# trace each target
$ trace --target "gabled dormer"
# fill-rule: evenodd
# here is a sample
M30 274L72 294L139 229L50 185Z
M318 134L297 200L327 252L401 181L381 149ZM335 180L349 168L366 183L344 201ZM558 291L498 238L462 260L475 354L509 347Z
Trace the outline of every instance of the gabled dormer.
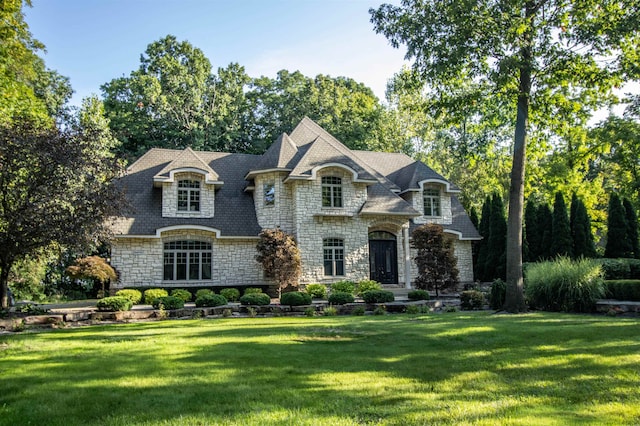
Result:
M172 161L153 177L154 186L162 188L162 217L213 218L215 213L215 190L224 184L219 178L218 174L190 148L186 148Z

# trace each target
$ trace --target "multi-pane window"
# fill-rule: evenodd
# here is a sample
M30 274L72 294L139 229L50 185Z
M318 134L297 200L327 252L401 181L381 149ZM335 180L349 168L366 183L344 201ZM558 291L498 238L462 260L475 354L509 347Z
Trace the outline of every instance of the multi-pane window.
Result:
M178 183L178 211L191 211L195 212L200 211L200 182L196 180L180 180Z
M273 183L266 183L263 187L264 201L264 205L267 206L273 206L275 202L275 184Z
M344 275L344 244L342 239L328 238L323 240L324 271L324 276L340 276Z
M440 191L437 189L429 188L425 188L423 193L424 203L424 215L427 216L437 217L441 216L441 204Z
M163 279L166 281L192 281L209 280L212 276L212 246L210 243L190 240L169 242L164 244L164 266Z
M342 181L340 177L330 176L322 177L322 207L343 207L342 192Z

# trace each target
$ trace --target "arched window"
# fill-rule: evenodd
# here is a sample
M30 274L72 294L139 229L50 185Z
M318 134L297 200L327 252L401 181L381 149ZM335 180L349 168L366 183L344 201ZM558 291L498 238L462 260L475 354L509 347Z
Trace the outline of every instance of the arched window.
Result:
M330 176L323 176L322 179L322 207L343 207L342 192L342 180L340 177Z
M196 212L200 211L200 181L194 180L180 180L178 183L178 211L191 211Z
M206 242L190 240L178 241L168 242L164 244L164 265L163 280L168 281L193 281L210 280L212 276L212 244Z
M342 239L332 238L323 239L324 272L324 276L340 276L344 275L344 244Z
M426 188L423 190L424 210L424 216L438 217L441 216L441 203L440 190L433 188Z

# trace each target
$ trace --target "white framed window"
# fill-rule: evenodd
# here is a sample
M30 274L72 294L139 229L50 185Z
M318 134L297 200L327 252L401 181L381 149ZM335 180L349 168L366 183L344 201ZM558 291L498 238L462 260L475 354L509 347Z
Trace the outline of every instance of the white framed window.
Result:
M163 280L168 281L195 281L210 280L212 276L212 244L206 242L190 240L178 241L168 242L164 244L164 257Z
M323 176L322 179L322 207L343 207L342 190L342 180L340 177L332 176Z
M344 243L342 239L334 238L327 238L323 240L324 273L325 276L344 276Z
M263 185L263 193L264 205L267 206L273 206L275 203L275 185L272 181Z
M439 189L431 188L426 188L423 190L424 210L424 216L437 217L441 217L441 198Z
M178 203L177 207L179 211L197 212L200 211L200 181L194 180L180 180L178 183Z

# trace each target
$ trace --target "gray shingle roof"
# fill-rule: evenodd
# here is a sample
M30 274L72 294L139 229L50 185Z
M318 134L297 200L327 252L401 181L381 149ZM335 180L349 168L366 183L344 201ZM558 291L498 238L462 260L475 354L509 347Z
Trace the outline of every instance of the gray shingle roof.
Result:
M201 170L207 174L208 180L217 181L219 176L209 165L204 162L200 156L190 148L187 148L182 151L178 151L178 153L173 160L164 167L154 178L160 180L169 179L171 170L190 168Z
M452 220L452 224L448 225L443 225L443 228L458 235L461 240L481 240L482 238L466 213L462 205L456 196L451 196ZM421 224L411 222L410 227L410 233Z

